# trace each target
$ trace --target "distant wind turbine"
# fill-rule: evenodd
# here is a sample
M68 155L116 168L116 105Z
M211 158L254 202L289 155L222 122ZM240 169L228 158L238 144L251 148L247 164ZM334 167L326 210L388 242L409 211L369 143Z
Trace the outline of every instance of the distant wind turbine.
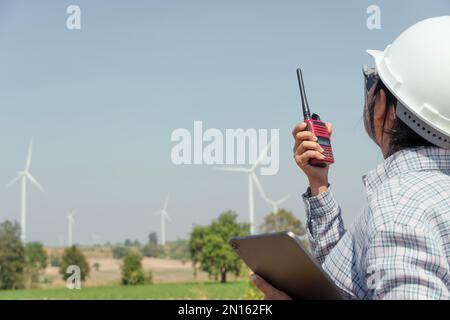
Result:
M74 218L74 211L72 211L67 215L68 221L68 247L72 247L73 243L73 226L75 221Z
M172 220L167 212L167 209L169 197L167 194L164 204L163 209L162 209L154 214L159 214L161 219L161 229L160 238L161 236L160 243L161 245L165 245L166 241L166 236L165 231L166 233L165 220L167 219L172 222Z
M17 176L7 185L8 187L14 184L20 180L21 186L21 212L20 216L21 228L21 239L24 244L26 240L26 218L27 209L26 204L27 181L31 182L36 188L43 192L44 192L42 187L30 173L30 169L32 154L33 144L33 140L32 138L29 145L27 157L24 170L18 172Z
M256 186L260 194L263 199L271 209L273 213L278 213L279 209L279 206L287 200L290 196L291 195L287 195L276 201L269 198L266 194L261 184L258 180L254 180Z
M242 172L248 174L248 195L249 215L250 233L255 235L255 228L254 205L254 195L253 182L255 182L257 186L261 186L260 185L259 181L255 172L258 166L259 166L266 155L271 145L271 140L265 147L259 156L259 157L252 167L248 168L238 167L227 167L223 168L219 167L215 169L220 170L234 172Z

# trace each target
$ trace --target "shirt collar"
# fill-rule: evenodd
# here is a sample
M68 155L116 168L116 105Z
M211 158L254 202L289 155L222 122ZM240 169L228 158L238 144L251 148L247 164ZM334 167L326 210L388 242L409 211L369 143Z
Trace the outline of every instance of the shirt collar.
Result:
M434 170L445 171L450 171L450 150L436 147L417 147L415 148L409 148L401 150L389 157L381 164L364 176L363 177L363 182L366 188L368 194L370 194L383 182L399 174L412 171Z

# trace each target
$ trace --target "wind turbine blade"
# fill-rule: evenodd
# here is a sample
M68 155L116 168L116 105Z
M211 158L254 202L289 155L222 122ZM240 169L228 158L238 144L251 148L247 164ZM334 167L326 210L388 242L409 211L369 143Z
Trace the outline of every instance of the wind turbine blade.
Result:
M28 148L28 152L25 166L25 170L24 171L28 172L30 168L32 155L33 143L33 138L31 138L30 143Z
M252 166L250 170L253 171L254 171L264 158L267 154L268 151L271 146L273 138L266 144L266 145L261 153L258 158L254 165Z
M44 192L44 189L42 187L36 180L29 172L26 172L26 178L33 184L42 192Z
M220 167L216 167L215 170L225 171L236 172L244 172L248 173L250 170L246 168L238 167L226 167L222 168Z
M278 205L279 205L286 201L290 196L291 195L287 195L285 196L276 202Z
M14 184L18 181L24 176L20 174L19 175L9 182L6 186L8 188Z
M163 213L166 218L171 222L173 223L173 221L171 217L170 217L166 211L163 212Z
M169 197L169 195L167 195L165 199L164 206L163 205L163 210L166 210L168 205Z

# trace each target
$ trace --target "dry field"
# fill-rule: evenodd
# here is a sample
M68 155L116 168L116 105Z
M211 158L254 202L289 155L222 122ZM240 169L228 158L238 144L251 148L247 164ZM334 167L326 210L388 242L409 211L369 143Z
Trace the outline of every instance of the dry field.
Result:
M194 271L190 261L184 263L178 260L151 258L145 257L143 261L144 272L152 271L154 283L166 283L204 281L209 281L207 274L198 271L197 277L194 277ZM91 267L90 275L84 286L102 286L120 283L121 273L121 260L112 258L111 250L102 247L95 250L89 249L84 252ZM64 287L65 285L59 273L59 268L55 267L48 267L45 272L45 276L50 280L50 285L43 285L43 287ZM48 249L49 254L62 253L62 249ZM101 266L97 272L93 267L96 262Z

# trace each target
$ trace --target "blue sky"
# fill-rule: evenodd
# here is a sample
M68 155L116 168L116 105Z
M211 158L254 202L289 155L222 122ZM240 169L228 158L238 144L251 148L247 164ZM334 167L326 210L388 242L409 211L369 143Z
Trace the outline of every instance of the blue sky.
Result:
M247 220L247 183L244 175L217 172L206 166L174 166L170 159L172 131L177 128L192 129L194 120L202 120L205 128L280 128L280 170L278 175L260 178L267 192L273 199L292 194L285 206L304 221L305 215L300 195L306 189L306 180L293 161L291 129L301 118L295 72L298 66L303 67L309 101L314 111L334 124L333 145L337 162L331 170L330 179L348 225L358 215L365 202L361 176L382 160L380 153L364 132L361 116L363 103L361 65L372 63L365 49L382 49L407 27L425 18L450 14L450 5L446 0L348 1L140 1L0 1L0 148L1 152L0 185L8 183L23 166L30 137L36 139L31 171L47 191L44 195L30 187L28 202L28 239L57 245L58 237L66 237L67 211L76 209L75 242L90 243L92 232L101 235L100 241L122 241L125 237L144 241L150 230L159 231L159 218L152 213L161 208L166 193L170 193L169 212L175 222L167 226L168 239L185 238L194 224L205 224L226 209L236 210L242 222ZM19 218L19 186L0 188L0 220ZM71 31L66 28L66 9L71 3L81 6L82 30ZM381 7L382 29L371 31L366 28L366 9L372 3ZM256 213L258 224L267 212L265 204L256 195Z

